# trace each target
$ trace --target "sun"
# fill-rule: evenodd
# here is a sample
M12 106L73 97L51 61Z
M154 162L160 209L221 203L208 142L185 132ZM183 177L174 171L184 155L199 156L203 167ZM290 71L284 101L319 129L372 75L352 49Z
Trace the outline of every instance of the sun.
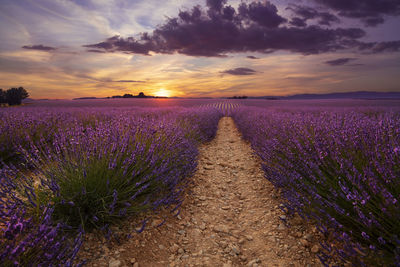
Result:
M169 97L171 96L171 92L170 91L165 89L166 88L162 88L160 89L154 93L156 95L154 96L163 97Z

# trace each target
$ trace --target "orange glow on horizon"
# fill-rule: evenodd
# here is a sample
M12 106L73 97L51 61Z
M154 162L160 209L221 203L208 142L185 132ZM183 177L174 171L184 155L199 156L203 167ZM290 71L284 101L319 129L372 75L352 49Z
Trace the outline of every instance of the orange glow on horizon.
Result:
M172 95L171 96L171 91L168 90L164 88L159 89L158 91L154 92L154 95L160 97L171 97Z

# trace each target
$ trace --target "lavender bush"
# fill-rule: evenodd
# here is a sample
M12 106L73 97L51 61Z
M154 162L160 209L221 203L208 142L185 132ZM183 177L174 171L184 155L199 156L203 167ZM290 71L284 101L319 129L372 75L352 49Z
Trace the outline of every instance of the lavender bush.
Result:
M356 265L400 265L400 205L399 201L400 189L400 117L399 113L364 111L354 112L349 109L326 112L315 109L311 112L284 112L245 107L235 112L234 118L245 138L251 141L253 147L262 160L266 178L282 190L284 196L288 201L286 206L290 212L295 212L314 221L331 242L323 244L326 251L320 255L321 261L326 263L332 254Z
M81 230L73 239L70 235L65 235L64 232L68 227L62 223L54 224L51 218L53 209L48 203L47 206L38 206L35 204L36 200L36 196L34 192L33 181L6 167L0 170L0 258L1 266L73 266L75 257L82 243L82 234ZM36 209L38 214L32 216L31 209ZM81 264L75 264L76 267Z
M161 206L173 206L179 204L180 186L184 185L184 179L190 176L196 167L197 147L197 140L209 139L216 130L215 126L219 118L219 114L214 111L195 112L183 110L182 112L167 113L163 116L157 118L150 114L147 118L143 114L139 117L117 116L105 123L94 118L94 122L84 126L79 123L68 131L58 134L51 145L44 143L33 144L32 148L26 154L29 160L36 163L41 181L39 188L39 195L42 203L53 202L55 208L53 217L76 227L84 226L84 228L103 227L129 215L133 215L150 208L155 209ZM191 129L180 125L187 125L190 120ZM210 130L208 124L214 125ZM191 139L186 136L197 137Z
M106 228L130 216L164 207L175 213L181 202L181 192L188 183L188 179L196 167L197 147L200 143L211 139L215 135L218 121L222 115L219 111L209 108L119 108L110 109L100 108L69 108L57 109L37 107L3 111L0 126L2 144L9 144L9 149L3 154L23 155L16 168L9 168L2 157L2 188L0 192L2 231L0 252L1 258L8 265L36 266L71 265L80 245L83 230L89 230L93 228ZM66 249L73 243L72 249Z

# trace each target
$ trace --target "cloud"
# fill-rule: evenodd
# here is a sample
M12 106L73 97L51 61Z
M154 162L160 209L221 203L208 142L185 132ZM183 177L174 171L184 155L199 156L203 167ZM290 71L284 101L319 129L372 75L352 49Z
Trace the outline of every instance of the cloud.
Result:
M87 52L98 53L107 53L103 50L93 49L88 49Z
M247 58L252 59L260 59L258 57L252 56L247 56Z
M384 42L374 43L374 44L372 48L372 52L374 53L389 52L399 52L400 50L400 41L386 41L388 42Z
M320 25L331 26L332 23L339 23L340 19L336 16L335 15L328 12L321 12L311 7L297 5L295 4L291 4L285 9L290 10L298 17L291 18L290 24L296 26L300 27L304 27L308 24L306 24L307 20L315 19L319 19L318 22Z
M227 4L225 0L207 0L207 10L198 5L189 10L180 11L177 17L168 18L165 23L160 25L151 32L145 32L132 37L113 36L101 42L83 46L90 49L108 52L118 52L147 55L152 53L165 54L182 54L190 56L215 57L226 57L228 53L237 53L250 52L269 53L280 50L310 55L346 49L361 49L364 43L358 40L366 35L365 31L359 28L330 28L313 25L307 26L306 21L310 19L318 19L320 24L326 26L333 22L337 22L338 18L332 14L325 12L319 12L314 9L291 4L290 9L299 16L287 23L287 19L280 16L276 7L268 1L247 3L242 2L237 9ZM389 49L381 49L381 51L392 51Z
M24 45L26 46L22 46L22 48L27 49L35 50L46 51L52 51L56 49L56 48L48 46L40 45L34 45L28 46L30 45Z
M396 41L376 42L367 42L369 43L355 41L361 51L365 51L368 53L374 53L372 54L387 52L400 52L400 41Z
M113 82L124 83L145 83L145 81L130 80L118 80Z
M356 58L341 58L337 59L324 62L326 64L332 66L339 66L347 64L348 62L356 60Z
M301 27L306 27L307 25L306 21L308 20L302 18L296 17L294 17L294 19L293 17L289 23L294 26Z
M245 68L241 67L240 68L236 68L223 71L220 73L235 75L240 76L249 75L253 75L257 73L255 70L249 68Z
M400 14L400 0L334 0L313 0L316 2L324 5L334 10L339 12L339 15L345 17L361 19L366 26L375 26L384 22L384 15L399 16Z
M287 21L287 20L279 15L276 6L266 1L263 2L253 2L247 5L246 3L241 3L238 8L239 14L242 19L247 19L262 26L269 28L276 28L281 24Z

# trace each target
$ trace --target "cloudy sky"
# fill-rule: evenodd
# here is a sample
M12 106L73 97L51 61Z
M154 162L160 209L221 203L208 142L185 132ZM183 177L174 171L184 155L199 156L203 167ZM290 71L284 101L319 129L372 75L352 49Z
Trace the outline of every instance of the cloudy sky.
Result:
M17 86L25 86L33 98L66 98L95 96L100 97L142 92L151 95L201 97L243 95L255 96L356 91L400 91L400 0L274 0L268 1L236 0L11 0L0 0L0 88L6 89Z

